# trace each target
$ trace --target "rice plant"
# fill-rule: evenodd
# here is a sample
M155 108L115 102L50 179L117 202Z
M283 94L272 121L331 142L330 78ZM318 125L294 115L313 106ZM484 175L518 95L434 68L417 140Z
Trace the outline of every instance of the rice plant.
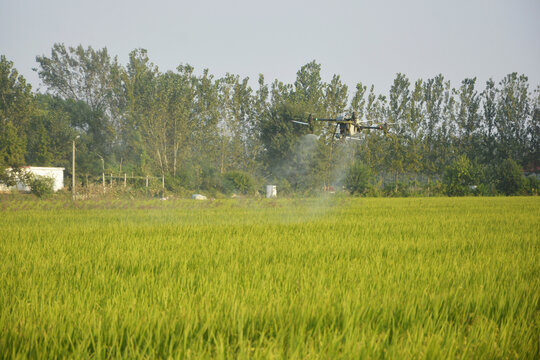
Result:
M305 200L135 201L119 201L114 203L57 201L25 202L5 201L0 204L0 358L348 358L540 358L540 200L535 197L503 198L309 199Z

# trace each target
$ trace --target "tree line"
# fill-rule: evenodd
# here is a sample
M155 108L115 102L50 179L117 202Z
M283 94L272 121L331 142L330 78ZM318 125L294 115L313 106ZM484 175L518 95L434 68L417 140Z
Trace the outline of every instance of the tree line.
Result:
M71 142L78 135L78 180L108 172L164 176L167 189L205 190L211 192L252 191L264 183L276 183L283 192L304 193L345 186L354 192L395 195L418 192L432 194L442 192L457 195L478 191L485 193L506 192L501 180L507 172L537 171L540 160L540 87L530 90L527 76L512 73L497 82L490 78L482 88L475 78L466 78L455 88L441 75L412 82L405 74L397 74L388 94L377 93L373 87L360 83L350 90L337 74L328 83L321 79L321 65L313 61L300 68L292 85L276 79L269 84L261 74L254 90L247 79L230 73L218 79L206 69L197 72L191 65L184 64L164 73L151 61L145 49L135 49L124 67L104 49L96 49L55 44L48 55L36 56L37 72L47 91L36 94L4 55L0 60L0 168L25 166L63 166L70 172ZM337 140L333 137L333 124L318 123L308 128L291 120L305 121L310 113L319 117L334 117L354 112L368 123L388 124L389 132L362 131L357 141ZM517 180L526 188L526 180L521 177Z

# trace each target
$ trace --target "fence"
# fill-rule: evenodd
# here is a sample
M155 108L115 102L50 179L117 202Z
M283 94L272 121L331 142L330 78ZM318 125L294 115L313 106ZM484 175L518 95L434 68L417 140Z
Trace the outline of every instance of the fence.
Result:
M82 176L83 178L83 184L97 183L101 182L103 189L109 187L118 186L122 186L127 187L128 184L149 187L152 182L158 181L163 189L165 186L165 181L164 176L149 176L151 175L141 176L127 175L127 173L115 173L102 173L100 177L90 176L87 174ZM136 183L141 182L143 183Z

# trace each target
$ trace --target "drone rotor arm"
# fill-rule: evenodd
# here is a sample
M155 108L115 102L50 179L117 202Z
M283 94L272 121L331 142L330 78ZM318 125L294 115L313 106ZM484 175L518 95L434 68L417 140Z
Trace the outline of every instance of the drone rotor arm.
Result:
M384 130L384 126L380 125L374 126L369 126L362 125L358 126L358 129L362 130L363 129L371 129L380 130Z
M342 122L343 120L336 119L324 118L313 118L314 121L331 122Z

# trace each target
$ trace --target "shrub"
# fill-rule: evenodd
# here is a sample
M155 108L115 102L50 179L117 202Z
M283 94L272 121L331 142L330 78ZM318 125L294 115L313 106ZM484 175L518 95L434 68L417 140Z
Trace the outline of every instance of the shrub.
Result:
M435 181L430 181L430 182L423 185L423 192L424 196L439 196L444 194L444 188L443 183L439 180L433 180Z
M54 179L50 177L42 176L29 176L26 183L30 188L32 193L36 195L37 197L41 198L49 196L54 193Z
M352 194L361 194L365 193L368 189L370 185L371 176L371 172L369 168L365 165L360 163L356 163L351 166L345 178L345 188Z
M197 169L193 165L188 163L183 165L182 167L178 169L175 177L174 184L186 189L194 189L198 187L197 178L196 173L197 175ZM167 177L165 180L167 184Z
M219 172L217 168L210 166L202 166L200 176L200 188L208 191L212 190L212 191L216 190L221 189L222 185L222 180Z
M449 166L445 169L443 179L446 194L450 196L460 196L471 195L475 181L475 170L472 163L466 155L462 155Z
M525 190L525 183L526 179L523 175L521 167L512 159L505 159L499 166L497 170L497 177L495 182L497 190L506 195L516 195Z
M528 176L525 180L525 187L527 194L532 195L538 195L540 190L540 180L538 180L534 175L532 176Z
M255 189L255 182L250 174L244 172L238 171L232 171L227 173L223 177L224 179L223 183L224 191L228 193L233 192L238 192L243 194L254 193Z
M12 187L16 185L21 182L27 185L32 174L28 172L23 168L18 167L14 167L10 169L5 169L7 168L0 167L0 183L8 187Z
M180 176L176 176L176 177L169 174L166 174L164 180L164 184L167 191L170 191L176 194L184 194L186 190L184 184L185 184L183 180Z
M284 178L277 179L279 180L273 182L272 184L277 184L277 191L278 197L283 196L289 196L293 195L293 190L291 184ZM266 196L266 188L264 188L264 193Z

